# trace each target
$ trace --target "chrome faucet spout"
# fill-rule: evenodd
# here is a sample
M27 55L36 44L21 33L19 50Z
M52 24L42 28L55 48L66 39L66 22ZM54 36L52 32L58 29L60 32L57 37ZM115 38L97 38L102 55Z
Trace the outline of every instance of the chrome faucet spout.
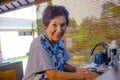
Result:
M90 69L92 69L92 66L91 65L93 61L91 60L93 60L93 56L94 50L95 50L97 46L102 45L108 45L106 46L111 47L111 44L107 42L102 42L104 41L96 43L91 49L90 52Z
M106 42L99 42L93 46L90 51L90 55L92 56L96 47L100 45L108 45L109 48L111 45L110 43Z

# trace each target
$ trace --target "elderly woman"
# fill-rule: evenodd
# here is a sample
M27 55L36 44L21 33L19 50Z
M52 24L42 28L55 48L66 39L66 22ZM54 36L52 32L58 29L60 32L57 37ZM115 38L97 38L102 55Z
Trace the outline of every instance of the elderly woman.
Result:
M62 6L57 6L53 5L55 6L49 6L44 10L43 17L43 23L45 27L45 32L44 34L40 34L37 38L36 37L33 41L30 48L30 53L27 66L25 75L23 79L24 80L94 80L98 75L94 73L90 72L87 70L83 68L77 68L68 64L67 61L69 60L69 56L64 45L64 41L61 39L63 36L69 23L69 18L68 20L69 14L66 8Z

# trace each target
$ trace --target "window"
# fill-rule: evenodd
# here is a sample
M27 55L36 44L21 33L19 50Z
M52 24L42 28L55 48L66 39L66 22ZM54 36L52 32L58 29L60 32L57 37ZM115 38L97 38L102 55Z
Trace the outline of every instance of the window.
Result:
M32 32L27 32L29 31L26 32L22 31L17 33L19 34L17 35L22 36L32 36Z
M19 32L19 34L18 32L19 36L24 36L24 32Z

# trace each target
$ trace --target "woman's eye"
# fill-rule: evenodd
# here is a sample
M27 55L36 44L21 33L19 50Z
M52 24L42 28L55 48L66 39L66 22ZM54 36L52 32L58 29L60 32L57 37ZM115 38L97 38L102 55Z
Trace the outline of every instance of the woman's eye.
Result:
M55 24L52 25L55 27L57 27L57 25Z
M67 23L65 23L61 24L62 27L67 25L65 24Z

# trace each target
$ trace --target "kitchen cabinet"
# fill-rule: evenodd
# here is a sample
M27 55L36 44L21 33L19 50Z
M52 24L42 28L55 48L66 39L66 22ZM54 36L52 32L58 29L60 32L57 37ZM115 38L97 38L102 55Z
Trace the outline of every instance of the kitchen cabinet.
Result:
M23 70L22 61L17 61L15 62L11 62L1 63L0 66L0 80L22 80L23 74Z

